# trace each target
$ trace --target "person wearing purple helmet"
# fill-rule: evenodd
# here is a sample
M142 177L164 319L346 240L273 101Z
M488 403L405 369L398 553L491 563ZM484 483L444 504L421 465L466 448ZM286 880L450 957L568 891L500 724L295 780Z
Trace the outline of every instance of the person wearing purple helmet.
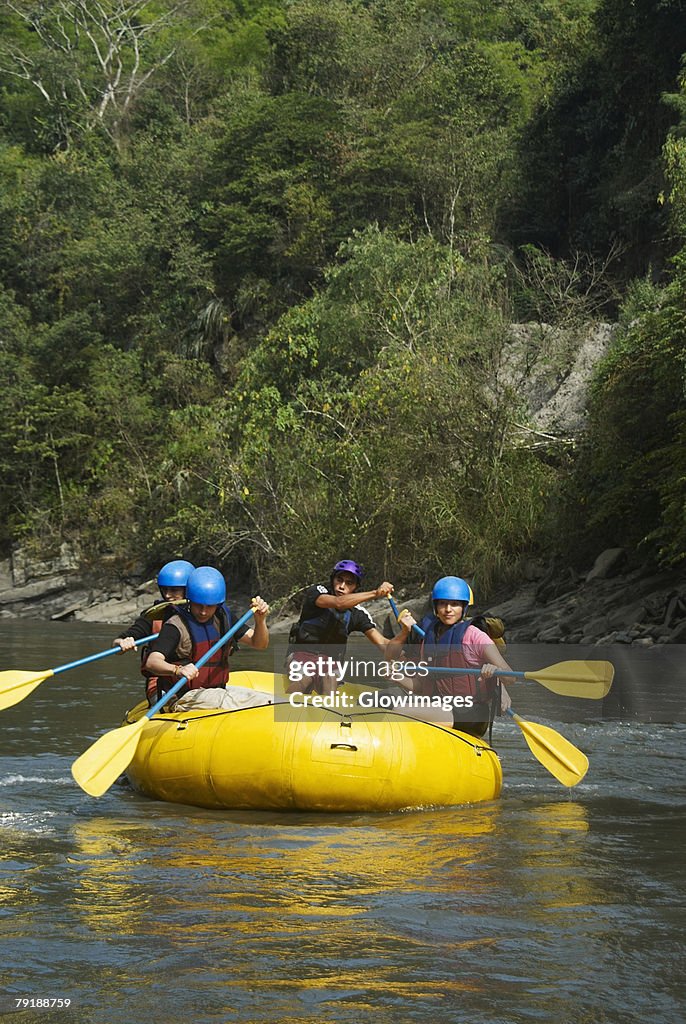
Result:
M310 586L305 592L300 618L290 630L288 661L297 661L303 664L314 661L320 656L338 661L344 657L348 638L351 633L360 632L372 643L384 652L389 641L383 636L370 614L362 605L372 600L388 597L395 589L390 582L384 581L372 590L359 590L364 574L362 567L354 560L344 559L334 564L328 584L320 583ZM338 682L333 676L316 674L307 684L318 693L329 694L335 692ZM301 692L302 684L295 681L288 686L287 692Z

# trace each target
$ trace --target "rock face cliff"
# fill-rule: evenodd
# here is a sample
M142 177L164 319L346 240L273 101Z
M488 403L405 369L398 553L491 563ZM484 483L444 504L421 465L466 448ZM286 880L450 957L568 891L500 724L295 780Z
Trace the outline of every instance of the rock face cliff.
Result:
M616 329L614 324L600 323L579 328L559 328L540 323L512 324L508 343L503 348L498 380L515 388L525 404L529 419L526 429L545 438L557 438L571 443L585 428L588 385L597 362L608 353Z

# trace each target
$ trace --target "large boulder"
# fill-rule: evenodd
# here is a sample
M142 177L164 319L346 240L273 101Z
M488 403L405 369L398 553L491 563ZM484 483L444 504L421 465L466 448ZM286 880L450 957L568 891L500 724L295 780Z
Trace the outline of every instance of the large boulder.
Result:
M624 548L618 547L604 550L601 554L598 555L592 568L586 577L586 582L590 582L596 579L607 579L617 575L625 569L627 564L627 553Z

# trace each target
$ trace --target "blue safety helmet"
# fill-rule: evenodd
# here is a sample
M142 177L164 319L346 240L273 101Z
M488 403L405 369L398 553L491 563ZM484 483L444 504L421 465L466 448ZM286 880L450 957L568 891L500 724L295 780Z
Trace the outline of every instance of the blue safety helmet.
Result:
M217 569L207 566L202 566L194 570L190 575L187 582L186 595L188 601L194 603L202 605L217 605L223 603L226 597L226 586L224 578Z
M157 583L161 592L163 588L185 588L189 577L195 568L193 564L185 560L175 560L167 563L160 569L157 578Z
M432 601L440 600L458 602L462 602L468 605L473 603L473 594L470 587L465 580L459 577L451 576L447 576L438 580L434 585L432 592Z
M343 560L336 563L332 571L332 577L341 572L347 572L355 576L360 584L364 574L363 569L359 564L352 560Z

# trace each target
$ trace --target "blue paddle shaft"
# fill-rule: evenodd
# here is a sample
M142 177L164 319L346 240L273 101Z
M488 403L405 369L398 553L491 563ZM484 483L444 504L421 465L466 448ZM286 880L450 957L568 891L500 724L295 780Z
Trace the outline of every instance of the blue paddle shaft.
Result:
M79 660L61 666L53 670L51 674L55 675L68 670L106 657L116 653L121 653L121 649L117 644L102 652L91 655ZM135 646L147 643L157 638L159 634L155 633L135 641Z
M463 674L474 675L479 673L479 667L447 667L423 665L421 670L431 673L439 673L443 675L455 674L459 675ZM526 675L523 671L504 670L497 669L497 676L506 676L525 679ZM401 670L404 666L401 664L399 667Z
M253 616L253 610L249 609L229 631L225 634L195 663L197 668L201 667L210 660L210 658ZM146 718L151 718L154 714L168 703L170 698L180 689L189 682L183 674L172 688L165 693L156 704L151 707L146 713Z
M391 606L393 612L397 621L399 614L399 610L396 603L394 599L389 594L388 599ZM425 637L425 631L420 628L417 624L412 626L412 630L416 631L421 637Z

